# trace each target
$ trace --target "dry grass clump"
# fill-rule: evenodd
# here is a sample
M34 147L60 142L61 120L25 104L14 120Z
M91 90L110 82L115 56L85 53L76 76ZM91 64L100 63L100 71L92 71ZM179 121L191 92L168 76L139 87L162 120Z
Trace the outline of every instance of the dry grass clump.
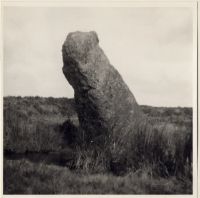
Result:
M149 120L143 120L143 122L138 122L136 121L134 130L126 134L121 133L117 136L108 138L103 148L95 145L87 145L87 147L82 147L77 145L77 160L75 163L76 168L85 170L86 171L97 172L100 170L107 170L117 175L122 175L142 169L146 167L150 167L152 171L151 174L154 176L171 177L169 176L187 177L192 179L192 133L191 128L187 128L167 123L150 124Z

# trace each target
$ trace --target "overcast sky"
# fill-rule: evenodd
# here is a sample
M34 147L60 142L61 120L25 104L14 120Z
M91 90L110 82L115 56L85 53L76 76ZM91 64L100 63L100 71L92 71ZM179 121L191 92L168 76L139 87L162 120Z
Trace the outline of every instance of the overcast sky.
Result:
M62 45L68 33L74 31L89 31L93 30L97 32L101 46L113 66L118 70L136 98L138 104L143 104L157 106L192 106L192 61L193 50L192 12L192 8L66 8L52 7L47 8L29 7L8 7L4 9L3 33L4 35L4 96L12 95L31 96L73 97L73 90L65 78L62 72L62 55L61 51Z

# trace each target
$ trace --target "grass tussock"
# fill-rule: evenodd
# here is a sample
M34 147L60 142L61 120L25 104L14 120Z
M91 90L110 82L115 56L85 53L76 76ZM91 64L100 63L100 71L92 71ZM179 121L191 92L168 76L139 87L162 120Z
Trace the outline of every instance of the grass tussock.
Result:
M84 146L85 145L76 145L77 157L74 165L76 169L80 169L86 172L91 172L93 173L110 171L117 175L123 175L129 172L133 172L147 167L151 168L153 176L161 176L165 178L175 176L180 178L185 177L192 179L192 133L191 128L179 127L175 127L171 124L162 124L152 125L148 121L144 121L141 123L137 123L134 131L126 134L118 134L118 136L108 138L103 148L93 144Z

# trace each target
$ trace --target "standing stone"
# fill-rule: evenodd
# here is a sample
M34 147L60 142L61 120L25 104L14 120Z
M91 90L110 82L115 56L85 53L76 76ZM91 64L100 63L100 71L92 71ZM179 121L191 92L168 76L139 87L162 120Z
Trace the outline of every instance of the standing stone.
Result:
M75 94L75 102L81 128L83 128L85 132L85 141L92 142L96 142L112 135L112 137L120 138L134 130L135 124L142 114L136 101L133 95L118 72L110 63L103 51L98 45L99 41L97 34L93 31L89 32L78 32L69 33L63 45L62 49L64 66L63 67L63 72L68 81L73 87Z

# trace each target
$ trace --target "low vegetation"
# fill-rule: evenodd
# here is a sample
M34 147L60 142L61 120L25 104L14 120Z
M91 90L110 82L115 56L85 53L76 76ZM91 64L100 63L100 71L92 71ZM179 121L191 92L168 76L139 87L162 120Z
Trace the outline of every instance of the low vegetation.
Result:
M78 119L75 110L73 100L64 98L16 97L4 97L4 104L4 193L7 194L77 194L81 193L86 194L153 194L192 194L192 108L173 108L141 106L142 109L146 116L142 122L135 122L135 127L131 133L124 134L123 131L118 135L106 137L104 146L92 142L86 145L84 143L84 132L78 128ZM38 157L33 159L33 153L37 153ZM47 157L41 157L45 152ZM17 154L21 156L16 159Z
M60 98L58 99L51 98L29 97L5 97L4 100L4 111L3 115L4 123L4 150L5 150L17 153L32 152L40 152L57 151L61 149L63 144L63 134L61 134L59 129L65 121L69 119L73 119L77 120L77 116L74 109L74 101L71 99Z
M52 165L46 165L42 163L32 163L26 160L4 160L4 193L7 194L187 194L191 193L192 184L190 180L184 181L185 180L180 180L175 177L165 178L159 177L155 178L150 174L149 169L138 170L137 172L131 172L124 176L116 176L109 173L105 174L87 174L79 172L74 172L65 167L63 167Z

